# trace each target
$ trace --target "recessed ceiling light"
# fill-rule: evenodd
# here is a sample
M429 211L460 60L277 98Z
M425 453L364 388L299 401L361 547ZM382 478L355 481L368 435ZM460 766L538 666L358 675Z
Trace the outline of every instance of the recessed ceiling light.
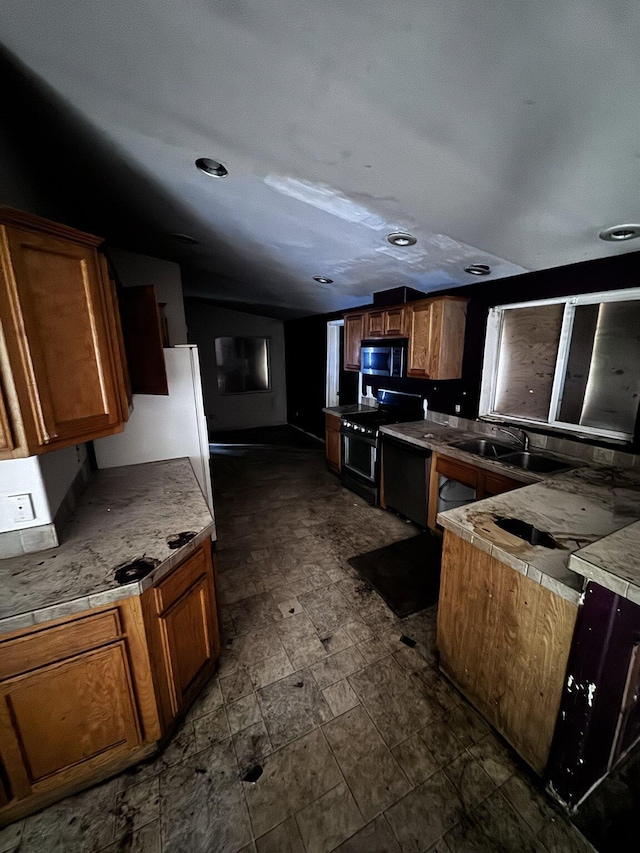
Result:
M623 224L621 225L612 226L602 230L599 234L600 239L607 241L618 242L633 239L640 236L640 224Z
M217 161L209 158L198 158L195 162L196 167L201 171L209 176L224 177L228 175L228 171L224 165Z
M464 269L467 273L478 276L486 275L490 273L491 269L489 265L476 263L477 264L471 264L465 267Z
M333 279L317 275L319 276L313 276L313 280L320 283L324 284L328 284L333 283Z
M182 243L186 245L198 245L199 241L193 237L187 234L181 233L176 232L169 235L170 237L178 242Z
M416 244L417 240L414 236L407 232L401 232L399 231L390 233L387 237L387 240L392 244L401 247L410 246Z

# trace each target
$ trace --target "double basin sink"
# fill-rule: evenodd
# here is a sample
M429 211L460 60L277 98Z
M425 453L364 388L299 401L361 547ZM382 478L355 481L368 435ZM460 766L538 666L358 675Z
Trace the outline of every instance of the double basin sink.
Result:
M473 439L451 444L456 448L487 458L494 459L534 473L551 473L565 470L570 467L567 463L557 460L545 455L528 451L514 451L513 446L502 444L489 439Z

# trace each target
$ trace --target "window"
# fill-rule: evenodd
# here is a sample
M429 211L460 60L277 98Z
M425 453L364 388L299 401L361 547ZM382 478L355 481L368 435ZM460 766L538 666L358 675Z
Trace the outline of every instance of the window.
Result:
M219 337L214 340L217 367L218 389L220 394L229 394L250 393L270 391L269 339L264 337Z
M495 307L490 311L486 335L479 417L523 424L536 425L589 436L630 441L633 437L640 396L640 288Z

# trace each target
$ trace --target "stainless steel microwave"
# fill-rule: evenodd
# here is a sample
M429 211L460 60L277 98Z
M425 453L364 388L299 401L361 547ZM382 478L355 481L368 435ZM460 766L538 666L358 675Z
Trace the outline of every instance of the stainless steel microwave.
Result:
M362 374L369 375L392 377L405 377L408 339L373 339L371 340L363 340L361 344L360 370Z

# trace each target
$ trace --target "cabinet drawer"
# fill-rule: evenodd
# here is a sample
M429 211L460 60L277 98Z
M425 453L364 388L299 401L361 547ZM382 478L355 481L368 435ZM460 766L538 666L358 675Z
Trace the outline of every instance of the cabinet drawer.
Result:
M159 614L161 614L175 602L185 592L195 583L200 576L206 574L208 563L205 552L206 543L198 549L193 555L173 569L171 573L158 584L155 590Z
M8 678L68 658L116 639L123 633L117 608L106 611L57 626L44 628L23 636L0 643L0 681Z
M476 469L466 465L463 463L439 456L436 465L436 469L438 473L474 488L477 487L477 482L478 478Z

